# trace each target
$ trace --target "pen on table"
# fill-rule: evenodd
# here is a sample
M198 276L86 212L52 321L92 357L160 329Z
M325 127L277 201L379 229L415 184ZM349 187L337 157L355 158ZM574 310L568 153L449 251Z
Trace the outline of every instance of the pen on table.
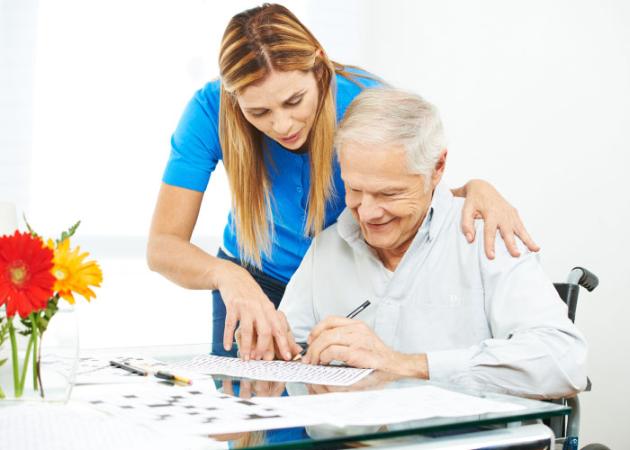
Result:
M372 303L368 300L365 301L365 302L360 305L352 311L346 315L346 318L352 319L369 306ZM292 361L296 361L302 358L306 353L308 349L308 345L304 344L302 351L297 354L292 360Z
M126 363L121 362L112 360L111 362L110 360L110 365L127 371L131 373L143 376L147 376L149 372L141 368L135 367Z
M155 371L157 372L152 372L155 377L169 381L181 383L191 385L193 380L163 371ZM150 372L141 368L135 367L131 365L117 361L110 361L110 365L127 371L131 373L143 376L147 376Z
M172 374L168 373L169 372L156 371L154 374L155 377L166 380L174 382L177 382L190 385L192 384L192 380L191 380L187 378Z

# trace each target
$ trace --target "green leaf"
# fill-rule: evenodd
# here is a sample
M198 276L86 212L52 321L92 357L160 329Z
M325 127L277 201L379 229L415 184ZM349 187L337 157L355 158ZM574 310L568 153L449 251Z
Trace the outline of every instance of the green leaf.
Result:
M69 238L74 235L80 224L82 222L79 220L66 231L62 231L61 238L56 241L57 245L58 244Z

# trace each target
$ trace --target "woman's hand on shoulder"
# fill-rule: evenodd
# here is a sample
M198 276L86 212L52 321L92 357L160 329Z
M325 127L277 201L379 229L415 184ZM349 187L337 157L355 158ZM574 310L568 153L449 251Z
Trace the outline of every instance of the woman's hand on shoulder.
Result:
M218 286L226 308L226 315L223 344L226 351L231 349L237 324L239 328L239 348L242 359L273 359L274 350L274 343L281 358L287 360L291 359L293 350L287 324L283 314L279 313L260 287L248 272L241 267L228 261L222 261L223 265L217 278Z
M465 195L465 201L462 213L461 226L464 234L469 242L473 242L475 238L474 220L481 217L484 221L484 239L485 253L490 260L495 258L495 242L497 229L499 231L510 254L515 257L521 256L516 244L515 236L519 237L525 246L531 251L537 251L541 248L535 243L527 231L521 220L517 210L505 200L491 184L482 180L471 180L462 188L457 189L452 192L458 196Z

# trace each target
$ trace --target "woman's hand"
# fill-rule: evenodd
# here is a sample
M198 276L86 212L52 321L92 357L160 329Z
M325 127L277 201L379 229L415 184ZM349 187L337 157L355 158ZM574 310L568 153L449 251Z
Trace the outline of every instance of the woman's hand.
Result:
M279 319L287 331L287 338L291 354L291 358L301 352L302 348L295 341L284 313L280 311L274 311L279 317ZM285 359L276 342L272 338L262 354L262 360L270 361L276 359ZM235 338L239 347L242 348L242 336L240 326L235 333ZM257 337L254 333L252 337L251 347L257 346Z
M223 266L218 270L217 284L226 308L226 315L223 344L226 351L231 349L236 327L239 323L239 346L241 357L245 360L263 358L270 348L276 345L280 357L286 360L291 359L292 354L288 334L286 320L283 320L283 315L279 315L272 303L249 273L241 267L228 261L223 261Z
M480 218L484 219L484 241L485 253L490 260L495 258L495 242L497 228L510 254L515 257L521 256L515 241L517 235L530 251L537 251L541 248L535 243L525 228L516 209L507 202L492 185L482 180L471 180L462 188L452 190L455 196L465 196L465 202L462 213L462 230L468 241L473 243L475 235L474 219Z

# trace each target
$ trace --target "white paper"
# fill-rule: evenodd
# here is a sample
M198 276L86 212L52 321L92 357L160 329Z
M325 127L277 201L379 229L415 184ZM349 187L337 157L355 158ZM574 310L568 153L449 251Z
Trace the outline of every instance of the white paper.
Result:
M110 416L80 405L55 405L43 403L28 403L23 405L13 405L0 408L0 448L15 450L85 450L136 449L150 448L156 450L179 449L195 450L200 449L228 448L226 443L218 442L207 437L193 436L186 436L179 433L166 433L162 430L151 429L114 416Z
M244 399L217 392L209 385L198 383L191 386L133 385L86 386L79 388L73 398L91 407L118 417L122 417L151 429L169 430L188 435L212 435L308 425L320 423L321 419L304 412L298 414L271 406L258 404L251 399Z
M191 360L174 364L177 367L205 374L224 375L259 380L287 382L298 382L336 386L347 386L355 383L371 373L373 369L362 369L345 367L312 365L290 361L244 361L237 358L208 355L198 355Z
M141 376L119 368L111 366L110 361L116 361L124 363L152 372L159 370L174 373L185 378L207 378L206 376L200 377L198 373L186 371L175 371L172 365L156 359L126 354L104 358L86 355L79 357L74 385L95 384L124 383L146 383L149 377ZM75 361L49 354L42 358L42 364L48 368L63 373L70 373L71 369L70 365Z
M360 425L376 425L443 417L457 417L523 410L524 406L513 403L482 398L456 392L433 386L418 386L406 388L352 392L331 393L316 395L303 395L284 397L256 397L255 401L260 404L292 410L295 415L307 410L311 414L322 418L323 422L337 426Z

